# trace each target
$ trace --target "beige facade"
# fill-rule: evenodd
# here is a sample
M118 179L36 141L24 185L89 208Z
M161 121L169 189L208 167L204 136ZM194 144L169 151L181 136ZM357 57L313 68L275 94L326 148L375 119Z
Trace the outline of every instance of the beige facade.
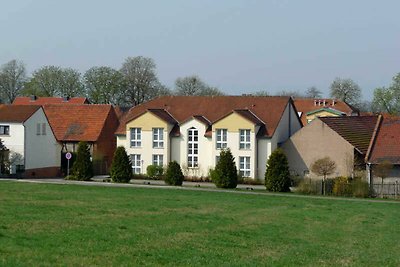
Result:
M290 168L293 173L301 176L305 175L309 177L316 178L317 176L310 171L311 165L317 160L325 157L329 157L335 162L337 167L335 172L331 175L332 177L343 176L350 176L353 170L354 162L354 147L337 133L319 119L315 119L309 124L293 135L290 139L286 141L282 147L288 158Z

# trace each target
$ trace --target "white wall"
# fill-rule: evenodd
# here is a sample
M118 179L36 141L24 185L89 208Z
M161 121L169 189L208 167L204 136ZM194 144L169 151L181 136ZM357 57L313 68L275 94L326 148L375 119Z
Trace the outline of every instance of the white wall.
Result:
M25 139L26 137L25 145L26 143L25 152L25 169L30 169L50 167L59 167L61 163L61 145L57 141L50 127L46 117L42 109L39 109L24 123L25 127ZM46 124L46 135L37 135L37 123L40 123L40 127L42 131L42 123Z
M2 140L4 145L11 151L9 152L15 152L20 154L24 157L24 138L25 134L24 127L22 123L4 123L0 122L0 125L8 125L9 127L9 135L0 135L1 140Z
M213 168L214 164L213 158L210 156L212 153L212 142L210 137L204 137L206 130L206 126L202 123L195 119L191 119L180 126L180 130L181 136L172 138L171 147L171 160L175 160L180 164L185 175L192 176L207 176L210 168ZM188 151L188 130L193 127L198 130L198 161L199 165L198 168L188 168L188 163L187 159Z

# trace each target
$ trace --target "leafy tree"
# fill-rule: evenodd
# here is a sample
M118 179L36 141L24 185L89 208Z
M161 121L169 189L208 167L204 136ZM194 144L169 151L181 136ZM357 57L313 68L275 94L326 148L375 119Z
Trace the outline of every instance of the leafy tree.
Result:
M91 160L90 150L89 146L87 142L82 141L78 143L78 147L76 159L72 167L71 174L75 180L90 180L91 177L93 177L93 168Z
M0 71L0 96L3 101L11 104L18 95L23 88L26 81L26 72L25 65L21 62L16 60L12 60L1 66Z
M291 183L288 161L286 156L281 149L277 149L272 152L267 162L267 168L265 174L265 186L268 191L279 192L286 192L290 191L290 187Z
M175 95L194 96L214 96L223 95L223 94L219 89L215 87L211 87L204 82L196 75L193 75L185 77L181 78L178 78L175 82Z
M336 169L336 163L328 157L324 157L315 161L311 166L311 171L319 176L323 176L323 194L325 194L325 181L327 176L333 174Z
M387 160L385 160L373 167L373 174L376 176L381 178L381 197L383 197L383 189L384 179L388 177L390 174L393 168L393 164L389 161Z
M162 177L164 170L162 166L156 165L149 165L146 170L147 176L153 179L160 179L158 178Z
M314 86L313 86L309 88L308 88L305 94L307 98L321 98L322 94L322 92Z
M156 65L152 59L140 56L136 57L128 57L123 64L120 70L123 76L126 89L123 95L124 95L123 104L130 106L135 106L144 102L152 99L160 94L165 92L165 87L161 85L156 75Z
M34 71L31 80L27 83L23 92L24 95L33 95L50 97L55 96L64 97L68 97L83 96L83 85L81 81L81 76L79 72L73 69L69 68L63 69L57 66L44 66L39 69Z
M119 104L120 99L122 96L122 92L124 85L124 79L122 74L118 71L109 67L103 66L101 67L93 67L88 70L84 75L84 81L88 97L91 103L98 104L111 104L115 105Z
M128 156L124 147L120 146L116 149L116 150L114 154L113 160L110 171L110 176L113 182L123 183L127 183L131 180L132 176L132 167L131 162Z
M374 96L372 104L374 111L382 112L386 112L397 115L400 114L400 73L399 73L393 77L392 84L388 87L382 87L374 89Z
M335 79L330 86L330 91L331 97L333 97L343 101L349 104L356 105L360 102L361 98L361 89L352 79L348 79L336 78Z
M183 182L184 178L180 165L175 161L173 161L169 163L168 166L166 173L165 182L166 183L170 185L181 186Z
M237 170L234 158L229 148L220 152L219 160L216 165L214 170L211 173L211 178L215 185L219 188L236 188L238 181L238 177Z

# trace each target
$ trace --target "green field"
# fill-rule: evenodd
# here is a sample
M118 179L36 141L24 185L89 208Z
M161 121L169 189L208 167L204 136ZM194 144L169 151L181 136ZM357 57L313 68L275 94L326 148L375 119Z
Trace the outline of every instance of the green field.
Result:
M257 195L181 190L96 187L92 186L32 184L17 182L0 182L0 266L52 266L56 265L115 266L127 265L144 266L166 265L175 266L200 265L219 266L253 266L257 265L282 266L400 266L400 203L387 203L322 199L266 195Z

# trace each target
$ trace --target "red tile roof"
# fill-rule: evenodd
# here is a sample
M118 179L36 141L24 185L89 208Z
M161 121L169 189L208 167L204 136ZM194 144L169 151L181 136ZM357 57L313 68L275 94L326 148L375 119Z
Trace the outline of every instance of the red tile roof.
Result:
M303 123L303 125L307 125L306 113L324 108L331 108L336 110L342 112L346 113L346 115L351 115L351 113L357 111L354 109L346 103L342 101L331 99L323 99L301 98L297 98L295 99L294 100L294 104L298 112L301 112L301 117L300 117ZM325 104L324 106L324 102L325 100Z
M73 105L55 104L53 105L44 105L44 110L51 126L58 141L89 141L93 142L97 141L101 133L107 118L110 112L114 112L112 105L103 105L97 104L85 105Z
M362 154L366 154L374 131L377 122L378 116L347 116L345 117L320 117L319 119L327 125L341 136L351 144Z
M383 118L381 125L378 129L376 137L372 145L370 154L368 162L374 163L378 163L386 160L391 162L393 164L400 164L400 117L392 117L390 118Z
M24 122L34 114L37 110L41 108L40 106L27 106L29 105L22 106L4 105L0 105L0 122L15 122L20 123Z
M61 97L37 97L33 99L34 98L28 97L16 97L12 104L15 105L36 105L57 104L89 104L89 101L84 97L77 97L71 98L67 100Z
M201 115L212 123L235 110L242 109L250 111L258 118L266 124L266 128L265 135L270 137L273 135L287 105L291 101L289 97L269 97L247 96L216 96L212 97L200 96L164 96L142 104L132 108L124 118L115 134L125 135L125 124L144 112L149 109L165 109L179 123L185 122L192 117Z

